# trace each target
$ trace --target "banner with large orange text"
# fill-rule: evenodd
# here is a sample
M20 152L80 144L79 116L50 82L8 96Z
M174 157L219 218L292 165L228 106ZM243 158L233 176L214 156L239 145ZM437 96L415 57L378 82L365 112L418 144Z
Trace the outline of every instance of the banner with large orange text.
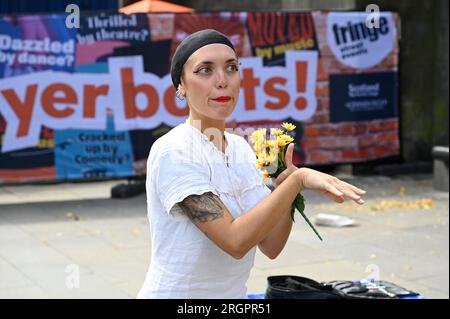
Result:
M142 14L128 15L104 13L81 15L80 28L68 29L65 15L0 17L0 183L144 176L149 148L155 140L186 119L189 113L188 104L176 98L169 72L171 56L179 43L190 33L207 28L214 28L226 34L233 43L239 56L241 81L240 96L233 114L227 120L227 130L248 139L251 129L277 126L286 120L296 124L294 162L299 165L327 164L363 161L399 155L397 79L398 57L397 15L387 12L371 17L365 12L311 12L233 12L186 14Z

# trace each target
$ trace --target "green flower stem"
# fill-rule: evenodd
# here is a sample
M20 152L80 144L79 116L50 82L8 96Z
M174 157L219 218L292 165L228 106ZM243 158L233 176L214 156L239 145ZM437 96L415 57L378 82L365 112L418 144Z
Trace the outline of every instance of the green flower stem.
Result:
M295 211L294 207L296 208L303 217L308 224L313 230L322 242L323 241L322 237L320 235L313 225L309 220L305 214L304 211L305 205L303 196L300 194L298 194L294 201L293 208L291 214L292 220L295 221L293 212Z
M291 217L293 222L295 222L294 216L296 208L303 217L308 224L313 230L322 242L323 241L322 237L320 235L304 213L305 206L304 201L304 197L299 193L296 197L292 206L291 213ZM279 174L285 170L287 168L286 165L284 157L287 146L286 144L286 146L281 148L280 152L278 154L277 163L278 161L278 166L276 172L270 175L271 178L277 178Z

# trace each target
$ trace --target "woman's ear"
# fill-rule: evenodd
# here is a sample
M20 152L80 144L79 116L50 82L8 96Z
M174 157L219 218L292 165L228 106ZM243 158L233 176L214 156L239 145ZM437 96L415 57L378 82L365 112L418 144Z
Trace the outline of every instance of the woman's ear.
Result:
M182 85L183 84L179 84L176 92L176 95L178 99L183 100L185 99L186 95L185 91Z
M182 83L178 85L177 92L181 92L179 94L183 96L185 96L185 90L183 85Z

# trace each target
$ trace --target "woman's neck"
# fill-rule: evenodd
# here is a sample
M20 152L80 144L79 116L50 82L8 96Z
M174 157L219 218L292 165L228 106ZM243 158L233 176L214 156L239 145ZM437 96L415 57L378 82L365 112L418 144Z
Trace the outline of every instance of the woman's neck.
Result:
M190 115L188 119L189 122L192 126L201 131L202 134L206 135L209 139L216 147L219 151L225 152L226 146L226 140L224 132L225 130L225 122L223 121L214 120L202 118L200 118Z

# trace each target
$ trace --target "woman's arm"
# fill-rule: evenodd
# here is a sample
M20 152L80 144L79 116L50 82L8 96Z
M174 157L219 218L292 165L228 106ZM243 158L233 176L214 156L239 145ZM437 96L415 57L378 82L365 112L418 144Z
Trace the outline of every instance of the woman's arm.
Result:
M261 252L271 259L275 259L279 255L283 249L289 237L292 227L293 222L289 214L286 214L276 225L270 232L267 237L262 240L258 245ZM272 181L276 186L280 185L288 176L298 169L292 162L293 157L294 145L292 142L288 147L286 151L285 156L286 169L280 174L278 178ZM289 208L289 213L290 213L291 208Z
M297 195L303 188L300 172L296 174L292 174L278 187L268 196L245 214L234 220L233 224L234 229L237 233L236 238L240 244L241 254L245 255L251 248L261 243L267 239L266 245L263 244L263 253L267 254L270 258L275 258L277 254L276 250L281 250L284 246L290 231L283 231L281 234L275 230L280 227L284 230L288 225L290 229L290 224L285 222L290 220L290 211L294 200ZM275 239L279 234L281 236Z
M234 219L219 197L211 193L207 193L200 195L191 195L178 204L182 210L193 222L201 230L218 246L235 258L242 258L252 248L258 244L269 235L279 221L289 215L290 208L297 194L305 187L321 192L337 202L344 202L344 195L359 204L364 202L361 198L363 191L330 175L306 168L299 168L289 175L272 193L242 216Z
M258 245L258 247L262 253L271 259L275 259L279 255L283 249L289 237L292 227L293 223L290 214L290 207L288 211L279 221L275 226L269 233Z
M217 196L211 193L207 193L200 195L191 195L178 204L185 215L217 245L236 259L240 259L252 248L262 241L282 218L289 216L290 208L296 196L303 187L300 172L289 175L283 183L268 196L245 214L235 219Z

